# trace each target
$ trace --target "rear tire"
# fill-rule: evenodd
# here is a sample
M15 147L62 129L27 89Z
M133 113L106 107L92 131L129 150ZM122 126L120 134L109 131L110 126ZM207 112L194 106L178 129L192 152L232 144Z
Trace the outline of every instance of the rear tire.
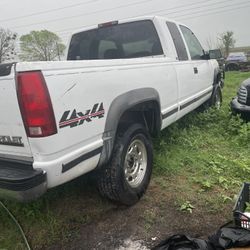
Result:
M127 130L120 135L117 136L113 152L110 163L105 166L101 169L99 177L97 181L98 183L98 188L101 195L111 200L130 206L138 202L145 192L149 184L152 171L153 157L152 143L149 135L145 128L140 124L135 124L130 126Z

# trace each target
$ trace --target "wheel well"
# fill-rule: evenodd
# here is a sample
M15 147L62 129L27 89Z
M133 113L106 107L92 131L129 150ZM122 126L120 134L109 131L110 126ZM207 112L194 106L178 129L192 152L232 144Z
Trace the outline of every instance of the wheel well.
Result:
M150 135L154 136L158 134L160 130L161 126L161 116L160 107L157 101L149 101L149 102L145 102L138 104L127 110L121 115L118 125L117 132L123 132L129 126L134 123L139 123L144 125L150 134Z

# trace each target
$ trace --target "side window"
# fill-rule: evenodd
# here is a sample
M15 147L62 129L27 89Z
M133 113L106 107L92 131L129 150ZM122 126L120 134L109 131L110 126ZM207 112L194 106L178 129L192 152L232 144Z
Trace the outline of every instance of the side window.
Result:
M200 60L204 53L203 49L200 43L194 34L191 30L184 26L180 26L182 32L188 47L191 57L192 60Z
M188 56L184 42L180 32L176 24L171 22L167 22L167 25L172 37L177 53L178 57L179 60L182 61L188 60Z

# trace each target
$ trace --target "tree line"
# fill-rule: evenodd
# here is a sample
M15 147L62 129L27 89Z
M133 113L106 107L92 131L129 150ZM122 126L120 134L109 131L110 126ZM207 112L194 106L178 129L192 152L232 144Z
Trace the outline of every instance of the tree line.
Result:
M20 53L17 53L17 47L18 37L17 33L11 31L7 29L0 28L0 64L6 61L10 61L17 60L17 55L21 61L47 61L60 60L64 53L66 46L62 42L59 36L56 34L47 30L36 31L32 31L28 34L21 36L19 40L20 48Z
M20 48L20 53L16 52L18 38L17 34L7 29L0 28L0 63L7 61L11 61L16 60L17 56L23 61L47 61L60 60L64 53L66 46L62 42L58 35L50 31L46 30L36 31L32 31L28 34L21 36L19 40ZM226 57L229 53L231 48L233 48L235 44L234 33L231 31L227 31L226 33L220 34L218 38L220 42L213 48L212 47L212 41L207 39L207 44L210 49L220 48L225 52Z

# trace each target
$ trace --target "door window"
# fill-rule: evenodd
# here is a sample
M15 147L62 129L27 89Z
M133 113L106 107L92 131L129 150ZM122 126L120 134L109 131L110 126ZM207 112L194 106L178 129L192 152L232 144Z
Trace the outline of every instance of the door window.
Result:
M187 45L189 50L190 54L192 60L201 60L203 55L204 55L204 51L199 41L191 30L184 26L180 26L182 32Z

